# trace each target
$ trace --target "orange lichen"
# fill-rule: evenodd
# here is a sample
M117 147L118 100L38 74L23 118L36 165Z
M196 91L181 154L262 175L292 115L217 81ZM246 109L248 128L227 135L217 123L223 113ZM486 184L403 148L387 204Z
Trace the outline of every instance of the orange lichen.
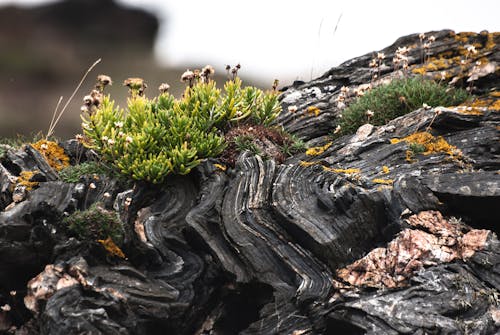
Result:
M332 142L328 142L328 143L322 146L317 147L313 147L306 150L306 155L309 156L317 156L325 152L332 144Z
M308 113L317 117L320 113L321 112L319 108L315 106L309 106L307 109L307 111Z
M497 112L500 111L500 99L497 98L500 96L499 92L495 91L496 92L491 92L488 96L490 97L482 97L475 99L471 102L466 102L460 105L455 107L455 110L460 113L464 114L479 115L483 115L484 111L488 110Z
M42 139L31 145L42 154L49 165L53 168L58 171L68 166L69 166L69 157L64 153L64 149L54 142Z
M31 181L31 178L38 172L36 171L22 171L19 176L17 180L18 185L20 185L25 186L28 191L32 190L34 187L38 186L39 182L33 181Z
M427 132L418 132L401 139L394 138L390 140L392 144L395 144L404 141L410 146L415 145L421 146L423 150L422 154L427 155L435 153L443 153L451 156L455 158L461 157L461 152L458 148L454 146L449 144L442 136L435 137L431 134ZM407 150L406 155L406 160L411 162L414 154L416 154L411 150Z
M496 37L500 36L500 33L498 32L494 32L496 33L489 33L488 36L487 41L485 45L485 49L489 50L493 49L496 45L495 40Z
M384 165L382 168L382 173L384 174L388 174L390 171L389 167Z
M102 240L97 240L97 242L101 243L108 253L114 256L116 256L124 259L126 258L124 253L123 252L115 243L111 238L111 237L106 238L108 239Z
M356 168L343 169L341 168L331 168L326 166L322 166L324 171L332 172L336 173L351 174L355 174L360 173L360 169Z
M469 42L471 36L477 36L477 33L471 32L462 32L454 35L455 40L461 43L465 44Z
M382 179L376 178L372 180L372 182L377 184L392 185L394 181L393 179Z

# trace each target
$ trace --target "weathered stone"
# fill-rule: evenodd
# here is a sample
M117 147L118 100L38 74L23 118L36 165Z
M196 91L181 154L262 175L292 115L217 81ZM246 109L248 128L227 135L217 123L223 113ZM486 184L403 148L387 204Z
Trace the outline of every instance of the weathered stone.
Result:
M328 135L339 112L338 97L342 91L361 90L402 74L389 65L381 67L379 82L373 82L369 65L371 54L347 62L308 83L297 83L286 89L281 98L284 110L276 122L307 141L310 149L281 163L244 152L227 172L216 168L213 160L206 160L188 176L171 176L166 185L154 186L138 182L129 190L110 177L82 177L80 184L64 184L46 171L38 189L27 192L25 200L7 209L4 201L0 215L0 306L9 305L12 310L0 312L0 327L10 327L14 322L36 334L69 334L83 332L95 334L351 334L456 333L493 334L500 331L500 313L498 308L500 253L496 209L500 199L498 94L487 95L488 102L480 111L451 107L421 108L379 127L365 125L355 134L332 140ZM85 209L96 202L119 213L126 232L122 248L125 258L107 254L104 245L71 237L61 219L76 209ZM44 164L32 151L13 150L0 163L0 189L3 195L11 195L11 177ZM404 138L422 132L434 138L441 136L448 150L433 150L409 155L410 145ZM416 45L409 54L410 71L422 69L419 35L409 35L382 51L390 59L398 47ZM461 47L463 36L437 31L428 55L435 56ZM480 51L493 62L498 56L497 35L466 35L489 50ZM496 72L477 78L479 93L498 89ZM467 79L453 63L449 70L464 83ZM74 160L77 153L74 141L67 150ZM19 292L17 298L7 295L11 289Z

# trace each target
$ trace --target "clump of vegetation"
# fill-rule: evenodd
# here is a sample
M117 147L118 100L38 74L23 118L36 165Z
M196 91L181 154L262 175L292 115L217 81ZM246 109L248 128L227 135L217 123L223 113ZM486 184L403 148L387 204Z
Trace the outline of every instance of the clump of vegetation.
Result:
M114 173L107 167L101 163L93 161L88 161L76 165L72 165L65 168L58 172L61 179L65 182L70 183L76 183L80 181L82 176L107 175Z
M143 94L147 86L141 78L130 78L123 83L130 88L127 110L117 108L109 95L104 95L102 82L98 82L95 89L84 100L82 124L87 146L97 151L105 162L109 162L117 171L136 180L142 180L154 183L162 183L169 174L187 174L205 158L219 156L226 146L223 132L241 124L269 125L277 116L281 110L276 90L265 92L254 87L243 87L240 79L234 75L224 86L223 90L218 89L215 82L210 79L214 69L208 65L203 70L187 71L180 78L189 84L180 100L175 98L168 92L168 85L162 83L159 96L150 100Z
M111 238L116 244L121 245L123 241L124 232L123 227L118 215L115 211L105 209L100 203L94 203L87 209L83 211L76 211L67 217L63 219L63 223L67 226L70 232L80 239L93 241L104 240Z
M425 104L429 106L451 106L459 104L465 101L470 95L465 90L461 89L450 88L430 80L419 77L394 79L390 83L373 88L372 90L359 97L342 112L342 116L337 124L336 136L351 134L355 133L360 126L368 122L374 125L383 125L395 118L406 114L421 107Z
M6 144L1 144L0 142L0 159L4 157L9 149L10 149L10 146Z
M230 166L234 166L237 158L241 152L248 151L255 155L259 155L265 159L273 159L280 163L284 161L286 157L290 156L305 149L305 144L297 137L289 134L278 128L272 127L267 127L260 125L247 124L231 128L225 133L225 140L227 147L221 155L221 161Z

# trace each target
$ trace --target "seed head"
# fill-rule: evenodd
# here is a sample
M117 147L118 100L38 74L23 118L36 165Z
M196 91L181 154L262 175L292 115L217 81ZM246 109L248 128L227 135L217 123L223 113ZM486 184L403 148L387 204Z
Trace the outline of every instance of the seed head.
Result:
M90 95L86 95L85 97L84 95L83 101L85 105L91 105L93 101L93 97Z
M141 78L133 77L126 79L123 83L123 85L128 87L131 94L132 96L137 95L142 96L147 86L143 79Z
M97 89L102 92L105 86L110 85L112 85L112 82L111 77L108 76L103 74L101 74L97 76L96 90Z
M181 75L181 81L184 82L190 81L194 79L194 72L188 69Z
M470 45L468 47L467 45L467 50L468 52L473 54L477 54L477 51L475 47L476 46Z
M202 70L202 74L208 76L214 75L213 74L215 73L215 69L210 65L206 65Z
M170 87L170 85L166 83L162 83L159 87L158 90L159 88L160 93L163 93L161 94L168 92L168 91Z

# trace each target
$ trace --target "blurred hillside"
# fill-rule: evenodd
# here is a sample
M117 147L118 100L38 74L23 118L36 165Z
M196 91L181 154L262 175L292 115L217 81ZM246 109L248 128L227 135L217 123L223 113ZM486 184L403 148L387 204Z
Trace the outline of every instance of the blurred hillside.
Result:
M185 68L163 68L154 60L153 47L160 23L154 15L144 11L120 6L111 0L68 0L31 8L21 8L10 6L0 8L0 137L21 135L27 135L41 131L46 132L59 97L64 96L63 103L69 97L86 70L96 59L103 59L89 75L62 118L55 131L56 137L69 138L80 131L80 123L79 110L82 98L92 87L97 75L103 73L111 76L114 82L109 91L121 106L124 105L127 91L121 84L128 77L141 77L145 79L149 87L145 94L156 95L159 83L166 82L172 86L172 93L178 96L185 87L178 81ZM224 69L215 68L219 75L224 75ZM207 64L196 64L197 68Z

